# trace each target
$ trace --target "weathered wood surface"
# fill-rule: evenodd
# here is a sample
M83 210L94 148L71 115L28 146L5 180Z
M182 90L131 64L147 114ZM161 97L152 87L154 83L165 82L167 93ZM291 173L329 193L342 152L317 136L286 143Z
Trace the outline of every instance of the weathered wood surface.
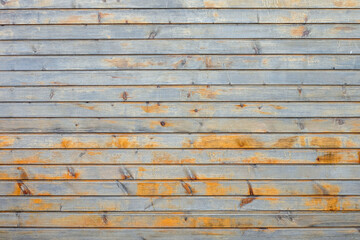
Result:
M0 55L67 55L112 54L191 54L195 53L200 54L360 54L360 40L327 40L297 39L295 40L150 40L82 40L64 41L60 40L18 41L0 41Z
M0 26L0 40L42 39L197 39L202 38L206 39L259 38L289 38L293 39L306 38L313 38L330 39L334 38L351 39L360 38L360 24L261 24L196 24L174 25L170 24L164 25L126 25L119 25L116 24L112 25L30 25L26 26L22 25L10 25Z
M356 210L359 205L359 197L305 197L307 198L291 197L292 203L283 200L291 200L286 197L260 197L250 196L239 197L235 199L232 197L197 197L193 196L189 197L131 197L127 196L113 197L87 197L83 196L69 197L57 197L53 196L49 197L44 196L40 197L16 196L18 197L0 197L0 210L21 212L22 211L59 211L63 212L74 211L84 212L93 211L101 211L148 212L171 211L169 212L203 211L262 211L265 209L270 211L277 210L282 203L285 205L283 211L289 211L285 209L301 208L318 210L326 208L328 212L323 213L319 212L305 214L304 218L308 220L319 217L318 222L304 224L288 221L272 221L273 225L263 226L259 221L257 226L255 221L251 225L238 214L237 219L241 219L244 224L236 227L278 227L319 227L328 225L328 227L353 226L358 226L360 213ZM338 212L330 213L329 212L340 211L347 208L355 210L345 213ZM267 217L258 212L253 212L252 215L262 215L257 221ZM270 213L271 219L275 220L277 216ZM295 219L297 215L292 215ZM229 201L227 204L224 202Z
M211 23L305 23L360 23L360 9L347 10L337 9L312 10L266 9L201 9L139 9L135 11L126 9L122 10L116 10L113 9L109 10L15 10L2 11L0 18L0 24L97 24L158 24Z
M210 226L213 228L238 228L253 227L255 224L262 227L325 227L329 227L334 226L339 227L356 226L359 222L360 213L339 213L335 214L331 213L299 213L295 212L283 213L278 213L219 213L210 214L202 213L178 213L174 214L162 213L151 214L147 213L133 213L129 214L123 213L19 213L0 213L0 223L6 227L79 227L83 228L100 227L135 227L146 228L150 227L173 228L202 228Z
M0 70L96 70L112 70L117 69L121 70L138 69L210 69L230 69L234 70L239 69L290 69L294 70L303 69L309 70L313 69L336 70L334 69L345 70L356 70L360 69L360 55L269 55L265 56L253 55L140 55L134 56L38 56L0 56Z
M220 117L257 117L261 118L270 117L336 117L340 118L360 116L360 104L357 102L320 102L316 103L304 102L278 102L274 103L262 102L257 103L251 102L183 102L179 103L169 102L141 102L137 103L127 102L111 102L107 103L101 102L73 102L71 103L31 102L29 103L0 103L0 117L207 117L211 118Z
M112 164L191 164L356 164L360 162L359 155L360 150L356 149L352 150L348 149L306 149L297 150L295 149L280 149L234 150L208 150L204 149L198 150L181 150L177 149L167 150L144 150L138 149L134 150L128 149L95 149L73 150L69 149L63 150L24 150L0 150L0 164L6 164L10 165L17 164L99 164L103 165Z
M215 165L196 166L162 165L131 165L93 166L85 165L79 166L75 165L67 166L55 166L51 165L43 166L26 165L12 166L6 166L0 165L0 179L3 180L58 180L71 179L94 180L114 180L118 179L129 180L135 179L142 180L206 180L221 179L228 180L265 179L269 180L276 179L294 179L298 180L317 179L322 180L329 179L360 180L359 172L360 170L360 165L296 165L292 166L284 165L285 166L277 165L224 165L220 167ZM281 176L276 173L282 172Z
M123 70L121 71L19 71L0 71L0 82L1 86L37 86L56 85L86 85L90 86L95 85L160 85L253 85L271 84L306 85L360 85L360 72L356 70L353 71L349 70L344 71L340 70L310 70L312 71L300 70L275 71L267 70L258 71L238 70L240 71L232 70L223 71L211 70L201 71L193 70L181 71L163 70L159 71L153 70L131 71Z
M191 119L185 118L105 118L42 118L24 118L18 119L0 118L0 131L12 133L65 133L69 132L74 133L155 133L217 133L225 132L232 133L296 133L300 132L307 133L360 133L360 118L333 118L329 119L325 118L301 118L297 119L291 118L267 118L263 119L255 118L223 118L213 119L195 118Z
M0 7L6 9L41 8L162 8L166 9L173 8L360 8L360 0L332 0L328 1L320 0L307 1L279 0L219 0L174 0L170 1L166 0L151 1L143 0L129 0L125 1L111 0L106 1L92 0L60 0L54 1L32 0L5 0L1 3Z
M311 239L315 240L342 239L347 239L356 240L360 239L360 234L357 228L318 228L272 229L185 229L142 229L140 232L139 229L63 229L55 228L51 229L37 228L4 228L0 229L0 235L8 239L21 240L45 239L58 240L66 240L72 238L97 240L99 239L124 238L131 240L146 239L175 240L186 238L188 239L195 238L210 240L226 239L227 240L238 240L240 235L242 240L254 240L252 239L264 240L270 239L285 240L292 239L295 235L298 240L306 240Z
M17 196L21 195L34 196L235 196L239 195L246 196L305 196L329 196L360 195L359 181L353 180L344 181L334 180L301 180L297 181L291 180L273 180L269 181L265 180L233 180L229 181L225 180L209 180L203 181L199 180L195 181L191 180L172 181L164 180L159 181L129 180L94 181L78 180L67 180L61 181L40 181L32 180L10 181L1 181L0 190L0 195L5 196ZM318 207L323 207L322 202L326 202L329 198L316 198L323 199L309 206L313 208ZM295 207L295 201L286 202L282 197L281 205L285 203L291 206ZM352 198L348 197L354 201L359 201ZM328 202L335 201L330 199ZM228 197L226 199L232 199Z
M146 149L167 148L209 149L213 148L226 149L231 149L282 148L315 148L355 148L359 148L360 138L360 134L260 134L183 134L57 134L0 134L0 149L7 149L28 148L49 149L53 148L68 149L78 148L82 149L93 148L102 148L135 149L142 148Z
M133 0L0 0L0 239L199 239L271 239L360 240L360 73L360 0L322 0L304 1L282 0L164 0L155 1Z
M349 101L360 101L360 86L146 86L132 86L124 87L120 86L76 87L59 86L55 87L0 87L0 101L4 102L49 101L89 101L93 102L100 101L125 101L129 102L150 101L243 101Z

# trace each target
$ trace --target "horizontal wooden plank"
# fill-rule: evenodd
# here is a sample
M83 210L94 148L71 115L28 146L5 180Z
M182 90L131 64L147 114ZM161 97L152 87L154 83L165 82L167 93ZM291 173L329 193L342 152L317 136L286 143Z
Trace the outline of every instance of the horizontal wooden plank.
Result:
M256 85L269 84L313 85L311 84L322 85L360 85L360 75L358 71L324 70L318 71L314 70L308 71L303 70L299 71L294 70L282 71L271 71L267 70L257 71L250 71L244 70L238 71L234 70L220 71L213 70L201 71L194 70L180 71L165 70L157 71L153 70L131 71L122 70L124 71L25 71L0 71L0 86L31 86L62 85L159 85L217 85L222 84L237 85L252 84Z
M145 101L183 101L187 102L192 101L349 101L360 101L360 86L263 86L237 86L229 85L227 86L129 86L125 87L121 86L100 86L94 87L90 86L72 87L65 86L47 87L0 87L0 101L6 102L47 101L122 101L132 102Z
M257 55L167 55L137 55L135 56L0 56L0 70L98 70L112 70L117 69L121 70L138 69L221 69L295 69L305 69L309 70L314 69L321 69L328 70L333 69L346 70L344 69L355 70L360 69L360 55L269 55L265 56Z
M247 149L258 148L359 148L360 144L360 134L260 134L13 134L9 135L5 134L0 134L0 148L10 149L13 148L65 148L69 149L76 148L106 148L131 149L146 148L150 149L163 148L193 148L208 149L212 148L227 149L239 149L243 148Z
M71 227L92 228L97 227L101 228L108 227L115 227L162 228L227 228L252 227L255 225L258 227L311 227L316 226L327 227L331 226L336 227L340 227L353 226L359 223L359 213L340 213L336 214L330 213L260 213L196 213L158 213L154 214L144 213L131 214L125 213L0 213L0 226L5 227ZM254 203L260 200L256 199Z
M32 197L22 196L20 197L0 197L0 211L60 211L64 212L71 211L133 211L137 212L146 211L175 211L179 212L188 211L262 211L265 209L267 211L277 210L280 205L284 205L283 209L286 210L301 208L318 210L319 209L326 209L329 211L339 211L344 209L355 210L353 213L345 213L338 212L332 215L338 217L343 221L331 224L331 220L337 219L327 215L322 221L314 222L311 226L315 226L319 227L324 226L357 226L360 220L358 208L360 199L359 197L258 197L215 197L145 197L47 197ZM237 226L240 227L310 227L310 225L296 224L297 220L290 223L295 225L287 225L289 221L276 221L277 225L272 225L264 226L260 223L252 225ZM325 213L318 212L314 214L309 215L321 217ZM329 219L330 223L324 223L325 219ZM243 218L241 222L247 222ZM265 216L261 215L265 220ZM349 214L349 218L345 217Z
M6 25L0 27L0 40L7 40L34 39L170 39L184 39L188 38L191 39L202 38L209 39L214 38L218 39L229 38L326 38L340 38L345 39L350 38L360 38L360 24L256 24L206 24L170 25L165 25L30 25Z
M0 4L0 8L9 9L34 8L166 8L164 9L173 8L360 8L360 0L334 0L330 1L318 0L314 0L310 2L305 1L280 0L282 1L274 0L267 1L259 0L194 0L190 1L186 0L174 0L170 1L164 0L152 1L140 0L115 1L81 0L76 1L68 0L46 1L40 0L6 0Z
M0 132L19 133L97 133L171 133L213 133L218 132L241 133L297 133L301 132L306 133L360 133L360 118L349 118L343 119L337 118L333 119L319 118L312 119L304 118L299 119L269 118L262 119L256 118L227 118L215 119L193 118L189 119L181 118L120 118L62 118L58 119L50 118L24 118L20 119L4 118L0 118Z
M205 181L164 181L145 181L137 180L125 181L121 180L111 181L84 181L78 180L74 181L70 180L62 181L40 181L25 180L21 181L0 181L0 195L7 196L29 195L34 196L138 196L233 196L238 195L253 196L276 196L289 195L294 196L309 195L324 195L328 196L349 195L360 195L359 181L317 181L307 180L293 181L289 180L285 181L262 181L258 180L242 181L211 180ZM312 209L317 206L321 208L324 205L311 205ZM294 206L296 201L289 201Z
M360 23L360 10L325 9L323 10L303 10L273 9L269 10L263 9L188 9L137 9L136 11L127 9L121 10L113 10L16 10L1 11L0 19L0 24L135 24L164 24L173 23L177 24L192 23L305 23Z
M315 150L303 150L285 149L263 150L259 149L255 150L213 150L176 150L156 150L106 149L98 150L94 149L84 150L73 150L69 149L63 150L51 150L1 150L0 153L1 164L355 164L360 162L359 155L359 149L349 150L342 149L338 150L332 149L323 150L319 149Z
M144 102L136 103L124 102L102 103L76 102L77 103L0 103L0 116L3 117L213 117L279 117L337 117L341 118L350 117L360 117L360 106L358 103L344 102L338 103L334 102L320 103L313 103L301 102L287 103L283 102L271 103L264 102L256 103L242 102L234 103L214 102L210 103L204 102L184 102L180 103L168 102Z
M35 228L0 228L0 235L7 239L11 239L15 240L26 239L32 240L36 239L65 240L74 238L91 240L125 238L123 239L135 240L142 239L177 240L185 238L188 239L200 239L213 240L217 239L238 240L240 236L242 240L254 240L252 239L265 240L270 239L285 240L292 239L295 235L298 240L306 240L310 239L314 240L341 239L351 239L356 240L360 239L360 234L357 228L326 228L306 229L302 228L292 229L221 229L148 229L123 229L61 229L55 228L51 229Z
M92 54L166 54L260 54L360 54L360 40L310 40L294 39L292 40L81 40L63 41L57 40L41 41L0 41L0 55L60 55L75 54L79 55L83 54L87 55Z
M259 180L294 179L298 180L317 179L344 179L353 180L360 179L360 165L288 165L222 165L221 167L217 165L196 166L162 165L121 165L91 166L85 165L59 166L49 165L45 166L31 165L20 165L14 166L0 165L0 180L21 180L25 179L34 180L62 180L66 179L99 180L133 179L144 180L176 180L183 179L194 180L221 179L228 180L232 179L237 180L255 179Z

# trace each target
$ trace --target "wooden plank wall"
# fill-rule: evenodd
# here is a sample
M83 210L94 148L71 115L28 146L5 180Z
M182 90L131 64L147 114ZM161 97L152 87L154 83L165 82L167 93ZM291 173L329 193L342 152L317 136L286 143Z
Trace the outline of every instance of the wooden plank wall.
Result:
M0 0L0 239L127 239L131 240L168 239L222 239L233 240L296 239L301 240L360 239L360 0L46 0Z

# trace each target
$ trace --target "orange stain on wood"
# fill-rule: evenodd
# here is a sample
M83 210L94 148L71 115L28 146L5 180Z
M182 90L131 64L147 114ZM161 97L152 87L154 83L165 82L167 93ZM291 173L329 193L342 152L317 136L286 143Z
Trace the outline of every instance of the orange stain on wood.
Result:
M309 211L310 210L319 210L319 209L327 211L337 211L342 210L341 207L340 201L339 197L325 197L327 198L319 197L315 197L305 202L305 205L310 207Z
M271 186L272 185L266 186L256 187L255 183L254 185L253 183L252 189L253 187L254 195L279 195L280 193L279 189L276 188Z
M190 139L184 142L183 145L184 148L191 148L189 147L198 148L253 148L262 147L263 145L264 144L251 137L243 135L237 136L227 135L223 136L219 135L210 135L208 136L203 136L196 139L192 142Z
M74 104L82 108L90 110L95 110L95 106L88 106L84 104L83 104L78 103Z
M161 62L153 62L149 60L144 61L140 62L137 62L130 58L129 59L117 58L111 58L109 59L104 59L105 63L106 63L111 66L121 69L136 68L145 68L151 66L160 66L164 64Z
M58 24L70 24L79 23L83 22L82 17L83 16L79 16L79 15L77 16L70 16L63 20L58 22Z
M15 142L15 138L13 137L4 136L0 136L0 147L5 147L12 146Z
M293 137L282 138L277 141L273 146L273 147L280 148L293 148L297 142L298 138L297 136L293 136Z
M306 27L304 26L298 26L300 27L295 27L291 29L291 36L296 37L302 37L305 31L306 31Z
M127 137L121 137L123 136L119 137L113 138L113 140L111 144L108 145L113 146L114 146L118 148L134 148L139 147L139 143L135 140L129 140L129 138Z
M357 5L356 1L352 0L336 0L335 2L334 0L334 5L337 7L356 7Z
M42 159L40 158L40 154L37 154L35 155L23 158L19 158L14 160L14 164L30 164L41 163L45 163L49 162L49 159Z
M341 140L335 137L312 137L310 143L311 146L313 147L330 148L340 148L342 147L342 143Z
M184 163L182 164L189 163L196 163L196 158L177 158L175 157L171 154L167 152L153 152L152 155L152 163L161 164L175 164Z
M209 99L215 99L220 93L220 91L218 90L213 90L208 87L203 87L198 89L190 91L189 94L192 95L196 94L201 96L202 98Z
M151 105L141 106L142 110L147 113L167 113L168 111L168 106L166 106L159 104L155 104Z
M56 144L55 147L66 148L99 148L101 147L99 143L95 142L83 142L77 141L73 139L69 138L63 138L60 144Z
M230 187L226 187L223 185L217 182L205 182L205 195L227 195L233 192L234 192L235 188L234 190L230 185Z
M328 152L330 153L324 153L326 154L317 157L316 160L317 163L323 163L327 164L338 163L342 161L343 160L343 156L339 154L332 152Z
M172 195L174 192L175 186L176 188L175 184L171 183L161 182L163 183L154 182L148 183L150 182L140 182L138 183L137 184L137 192L136 194L140 196L157 195Z

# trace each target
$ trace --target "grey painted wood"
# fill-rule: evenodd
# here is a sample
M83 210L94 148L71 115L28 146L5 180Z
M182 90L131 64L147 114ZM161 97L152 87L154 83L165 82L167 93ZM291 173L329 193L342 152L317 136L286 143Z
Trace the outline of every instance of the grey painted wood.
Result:
M0 131L12 133L73 133L93 133L97 132L102 133L179 133L187 132L192 133L202 132L207 133L227 132L232 133L242 132L243 133L297 133L301 132L306 133L325 133L329 132L346 133L360 133L360 118L350 118L342 119L338 118L332 119L321 118L309 119L305 118L297 119L279 119L267 118L263 119L253 118L248 118L236 119L232 118L210 119L197 118L193 119L181 118L125 118L95 118L60 118L56 119L52 118L26 118L18 119L0 118Z
M221 84L226 85L243 85L250 84L254 85L271 84L310 85L314 84L319 85L360 85L360 72L348 70L344 71L338 70L323 70L319 71L313 70L309 71L303 70L272 71L266 70L258 71L244 70L238 71L230 70L224 71L210 70L202 71L194 70L180 71L164 70L158 71L154 70L130 71L123 70L121 71L27 71L0 71L0 86L21 86L72 85L171 85L217 85Z
M291 103L277 102L273 103L261 102L257 103L241 102L214 102L210 103L204 102L184 102L180 103L166 102L150 102L130 103L126 102L100 103L79 102L71 103L38 103L35 102L31 103L0 103L0 116L3 117L213 117L258 117L262 118L267 117L336 117L340 118L351 117L360 117L360 105L356 102L339 102L323 103L295 102Z
M153 227L172 228L170 227L184 228L205 227L210 223L212 228L225 228L250 227L254 224L258 224L261 227L305 227L314 225L323 227L330 226L343 227L350 226L360 222L355 218L360 216L355 213L337 214L339 215L322 213L316 214L296 213L283 213L274 214L255 213L251 214L231 213L222 214L216 213L197 213L177 214L159 213L155 214L143 213L133 213L129 214L123 213L20 213L16 215L16 213L0 213L0 223L6 227L80 227L84 228L99 227ZM256 199L253 203L262 200ZM294 201L300 201L303 199L297 199ZM232 204L234 205L238 204L238 201Z
M0 55L50 55L83 54L87 55L92 54L190 54L290 54L360 54L360 40L309 40L295 39L293 40L80 40L64 41L60 40L42 41L0 41Z
M159 23L163 24L174 23L261 23L353 23L359 23L360 19L359 17L360 13L358 9L347 10L339 9L324 9L320 10L316 9L311 10L307 9L296 10L280 9L216 9L139 9L135 11L126 9L122 10L111 9L112 10L14 10L2 11L0 18L0 24L116 24L148 24Z
M240 236L244 240L251 240L255 239L262 240L272 239L283 240L287 240L296 236L298 240L306 240L310 239L317 240L339 239L360 240L360 234L356 228L319 228L275 229L189 229L142 229L140 232L139 229L62 229L56 228L52 229L34 228L2 228L0 231L0 236L10 239L19 240L49 239L54 240L66 240L71 238L82 239L94 239L92 240L115 238L125 238L131 240L138 240L139 238L168 240L186 238L188 239L195 238L210 240L220 239L223 240L238 240Z
M322 69L326 70L335 69L342 70L346 69L351 70L360 69L360 55L269 55L265 56L255 55L161 55L137 55L135 56L40 56L0 56L0 70L96 70L112 70L117 69L121 70L138 69L209 69L289 69L295 70L300 69L310 70L313 69Z
M208 149L214 148L227 149L285 148L325 148L359 148L360 138L360 134L272 134L267 134L13 134L9 135L5 134L0 134L0 148L8 149L19 148L44 148L48 149L55 148L79 148L83 149L92 148L109 148L120 149L143 148L147 149L168 148L186 148L195 149L199 148Z
M295 196L314 195L321 196L360 195L359 181L323 181L304 180L296 181L286 180L285 182L273 180L269 181L253 180L248 181L240 180L236 180L228 181L224 180L190 181L169 181L163 180L159 181L125 180L99 181L73 180L68 180L62 181L36 181L32 180L12 181L0 181L0 195L5 196L23 196L27 195L36 196L191 196L228 196L222 199L235 199L228 197L237 195L252 196L280 196L288 195ZM311 198L307 197L307 202L311 204L307 207L325 209L321 203L328 203L335 200L328 200L333 198ZM300 207L294 204L298 198L292 197L292 201L287 202L291 198L281 198L281 206ZM360 201L348 196L349 202ZM250 184L252 191L249 191L249 184ZM304 209L307 206L301 205ZM318 201L312 199L320 199ZM232 204L234 202L228 201Z
M225 165L220 167L216 165L197 166L182 166L176 165L172 166L166 165L141 165L93 166L84 165L80 166L75 165L69 166L42 166L30 165L12 166L0 165L0 180L21 180L25 179L34 180L62 180L71 179L94 180L112 180L121 179L130 180L134 179L143 180L205 180L209 179L242 180L252 179L261 180L280 180L293 179L300 180L317 179L322 180L329 179L360 180L359 170L360 172L360 165L338 165L335 167L331 165L297 165L293 166L283 165ZM280 175L276 173L283 173Z
M235 199L222 197L213 198L209 197L116 197L48 197L44 196L40 197L24 196L22 197L0 197L0 209L9 211L38 211L42 212L49 211L59 211L63 212L74 211L84 212L93 211L159 212L166 211L178 212L193 211L262 211L263 209L260 204L260 210L258 204L262 202L271 209L264 214L260 212L238 213L237 217L245 225L231 226L234 227L253 227L254 223L258 227L325 227L358 226L360 213L358 211L342 212L336 212L346 207L353 208L359 205L359 197L318 197L308 198L308 207L313 206L315 210L322 206L330 211L328 212L306 212L298 215L289 213L294 219L294 221L276 219L276 214L271 214L272 209L277 209L277 204L282 204L280 197L276 198L272 197L244 197ZM297 208L299 203L304 198L294 197L294 205L284 202L290 209ZM268 213L272 220L269 223L266 216ZM251 223L247 222L241 215L248 218ZM302 204L306 206L306 199Z
M64 86L50 87L4 87L0 88L0 101L5 102L25 102L29 101L34 102L39 101L43 102L62 101L119 101L128 102L151 101L181 101L186 102L209 101L290 101L345 101L349 102L354 101L360 101L360 86L260 86L233 86L230 85L226 86L138 86L118 87L120 86L84 87L68 87Z
M202 38L206 39L241 38L290 38L294 39L303 38L338 38L347 39L360 38L360 24L262 24L200 24L178 25L128 25L28 25L0 26L0 40L7 40L32 39L185 39L197 39Z
M330 149L323 150L319 149L305 150L286 149L246 150L245 149L239 150L204 150L186 150L182 149L164 150L144 150L138 149L134 150L128 149L105 149L99 150L95 149L83 150L73 150L69 149L63 150L38 150L1 150L0 153L1 164L97 164L101 164L105 165L110 164L175 164L357 164L359 161L359 149L349 150L342 149L338 150Z
M164 9L173 8L360 8L360 0L342 0L334 1L314 0L310 2L306 1L279 0L244 0L240 1L236 0L177 0L170 1L166 0L159 0L154 2L150 2L145 0L129 0L125 1L111 0L106 1L92 0L60 0L54 1L30 0L7 0L1 3L0 7L6 9L37 8L166 8Z

